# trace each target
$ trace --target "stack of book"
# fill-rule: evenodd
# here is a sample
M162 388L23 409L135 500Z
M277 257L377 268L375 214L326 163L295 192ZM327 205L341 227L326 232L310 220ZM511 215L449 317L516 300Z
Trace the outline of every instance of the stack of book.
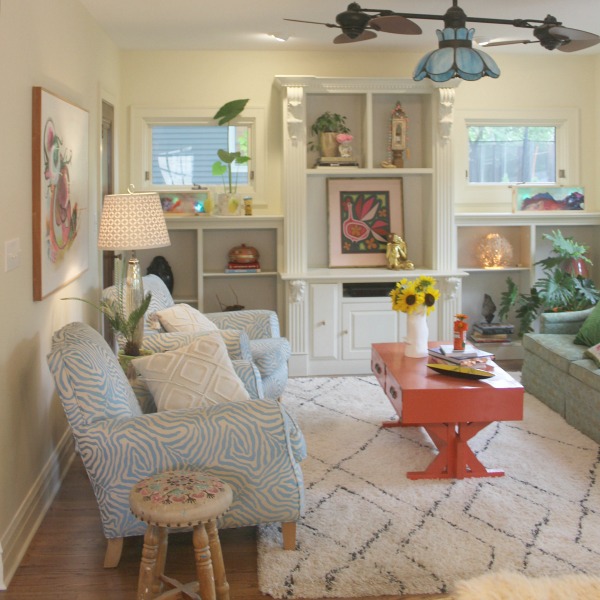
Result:
M477 343L507 343L511 341L510 336L514 331L514 325L506 323L476 323L471 327L470 334L470 338Z
M494 354L480 349L468 343L463 351L455 351L452 345L441 345L428 350L429 356L433 358L437 362L445 363L464 366L472 366L476 368L485 369L488 362L494 360L495 356Z
M247 263L241 263L229 262L227 268L225 269L225 273L260 273L261 271L260 265L258 261Z
M350 157L322 157L317 160L316 167L334 167L338 166L343 167L358 167L359 163L356 158Z

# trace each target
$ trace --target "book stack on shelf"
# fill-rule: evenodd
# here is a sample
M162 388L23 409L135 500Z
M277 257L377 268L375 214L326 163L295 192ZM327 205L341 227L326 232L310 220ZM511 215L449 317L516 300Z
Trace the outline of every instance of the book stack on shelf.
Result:
M489 363L495 359L495 354L480 349L470 344L466 344L465 349L461 351L454 350L453 345L440 345L439 347L429 348L428 352L430 357L437 363L448 364L473 367L478 369L493 370L493 364Z
M472 326L470 332L470 338L477 343L510 343L510 334L514 333L514 325L507 323L487 323L477 323Z
M353 157L320 157L316 163L316 167L359 167L359 162Z
M245 263L238 263L230 261L225 269L225 273L261 273L260 262L256 261Z

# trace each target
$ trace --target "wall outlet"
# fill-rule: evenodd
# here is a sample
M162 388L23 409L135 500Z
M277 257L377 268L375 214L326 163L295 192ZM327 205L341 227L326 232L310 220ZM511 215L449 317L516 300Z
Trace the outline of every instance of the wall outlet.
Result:
M7 272L17 268L20 264L20 241L19 237L5 242L5 272Z

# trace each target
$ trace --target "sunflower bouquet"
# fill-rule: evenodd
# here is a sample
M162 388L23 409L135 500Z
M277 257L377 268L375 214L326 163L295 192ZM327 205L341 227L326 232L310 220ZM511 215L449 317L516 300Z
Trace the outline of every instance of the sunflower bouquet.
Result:
M436 280L430 276L420 276L412 281L404 278L396 284L395 288L389 294L391 298L393 310L411 314L423 307L426 309L426 314L429 315L435 308L435 303L439 299L440 293L436 286Z

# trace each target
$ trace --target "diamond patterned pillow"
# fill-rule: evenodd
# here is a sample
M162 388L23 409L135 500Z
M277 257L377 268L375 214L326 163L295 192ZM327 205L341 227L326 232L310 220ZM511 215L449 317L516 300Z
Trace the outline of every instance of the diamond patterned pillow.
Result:
M152 318L157 318L164 330L168 332L177 332L200 333L214 331L218 329L216 325L205 316L201 312L187 304L178 304L171 307L155 312Z
M211 405L225 402L249 400L249 395L235 372L222 338L219 333L210 333L200 336L190 344L171 351L153 354L149 356L133 359L132 363L139 374L147 383L159 411L193 407L204 408Z

